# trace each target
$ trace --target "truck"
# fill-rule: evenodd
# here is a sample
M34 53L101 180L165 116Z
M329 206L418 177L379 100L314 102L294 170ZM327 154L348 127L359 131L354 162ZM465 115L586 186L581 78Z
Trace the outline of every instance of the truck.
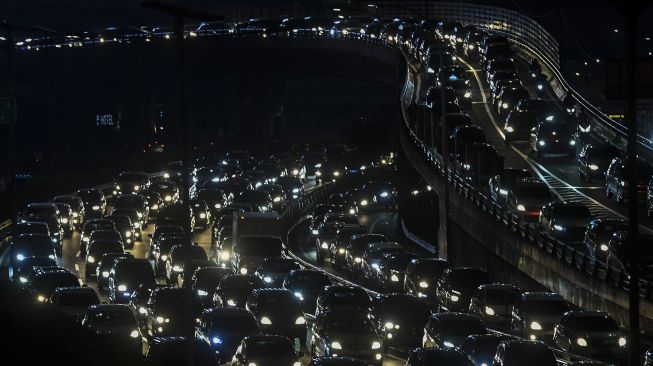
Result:
M284 251L285 247L283 239L284 222L279 214L275 212L233 212L233 231L231 249L230 255L231 267L234 273L247 274L252 274L266 258L277 257L281 257Z

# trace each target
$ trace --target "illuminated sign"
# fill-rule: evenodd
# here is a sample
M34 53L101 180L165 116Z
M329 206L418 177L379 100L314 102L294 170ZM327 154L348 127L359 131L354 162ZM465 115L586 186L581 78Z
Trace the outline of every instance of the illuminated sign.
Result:
M96 125L99 126L114 126L113 115L109 114L97 114L96 117Z

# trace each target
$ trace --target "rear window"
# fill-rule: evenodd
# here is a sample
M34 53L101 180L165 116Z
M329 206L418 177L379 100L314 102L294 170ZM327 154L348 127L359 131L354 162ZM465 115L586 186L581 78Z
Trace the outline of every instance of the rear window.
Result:
M77 292L73 293L63 293L58 297L57 306L65 306L78 307L94 305L99 303L99 300L96 294L89 292Z

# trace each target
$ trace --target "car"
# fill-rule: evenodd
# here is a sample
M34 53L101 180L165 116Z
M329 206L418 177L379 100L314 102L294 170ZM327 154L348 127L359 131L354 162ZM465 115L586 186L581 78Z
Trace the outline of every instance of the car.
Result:
M353 235L358 235L367 233L367 228L363 225L358 224L354 225L342 225L337 227L335 236L330 241L329 249L328 249L332 266L337 269L340 270L344 268L346 259L346 246Z
M114 183L114 189L113 194L116 195L128 194L137 193L145 191L149 188L150 184L150 180L148 176L143 172L121 172L115 180Z
M500 93L495 98L497 111L500 116L505 117L515 106L520 100L529 98L529 93L524 87L515 86L511 87L503 88Z
M318 235L318 231L319 225L323 222L326 215L330 213L342 213L342 208L338 206L331 204L326 204L325 203L316 205L312 212L310 219L309 230L312 235Z
M126 248L131 249L133 248L136 236L136 232L134 228L133 224L129 216L115 215L105 217L114 222L116 229L120 234L120 239Z
M537 125L531 129L530 143L531 149L539 159L545 155L564 155L575 156L576 152L576 141L574 137L575 130L570 122L555 119L551 121L539 121Z
M649 366L653 365L653 349L650 349L646 351L645 356L644 366Z
M472 143L465 145L462 153L456 155L453 163L455 171L463 177L463 180L477 187L483 185L493 176L502 169L505 158L499 154L494 146L488 143Z
M92 288L86 287L75 286L73 287L57 287L51 295L48 302L53 305L56 309L75 321L80 321L89 306L100 304L100 300L98 294Z
M30 215L25 217L25 221L38 222L43 222L48 226L48 230L52 244L53 244L58 255L61 256L63 252L63 229L61 225L57 216L53 215Z
M252 313L258 322L258 326L262 333L282 335L293 341L296 344L303 344L306 337L306 322L299 299L290 291L286 289L279 289L262 288L251 291L246 303L246 309Z
M45 270L40 271L31 277L28 283L28 292L34 297L37 302L44 303L48 302L57 287L79 287L81 284L79 279L71 272L65 268L57 267L49 267Z
M157 288L162 287L167 287L163 284L153 283L143 283L138 286L132 293L128 305L127 305L136 317L136 318L140 327L146 324L147 309L147 303L149 299L152 292ZM121 304L115 304L117 305L124 306Z
M417 257L413 254L408 252L391 252L385 254L379 258L378 265L374 278L370 278L369 280L374 286L376 288L380 289L382 292L391 293L403 292L404 286L405 271L409 263Z
M488 143L485 133L482 127L477 125L469 125L467 126L459 126L454 128L449 138L449 155L455 159L457 159L465 156L466 149L473 144L483 144Z
M153 290L147 303L146 310L146 323L145 328L148 337L155 337L184 336L198 322L195 320L200 318L202 310L201 306L197 302L190 289L186 288L160 287Z
M92 232L96 230L109 230L117 232L115 224L112 220L96 218L96 219L87 220L83 227L81 234L80 245L80 255L85 256L86 254L86 248L90 240Z
M597 144L587 143L581 147L577 156L577 164L580 177L587 182L592 182L593 178L603 179L613 158L620 155L620 151L612 145L606 144L601 145Z
M177 203L179 196L179 187L175 182L170 180L164 181L157 181L152 183L149 190L158 193L163 200L163 205L169 205Z
M554 200L554 196L546 183L538 178L519 178L515 184L515 188L507 191L506 198L508 211L519 219L528 222L536 222L539 218L542 207L546 204Z
M200 321L195 328L195 338L209 346L216 356L219 364L230 361L244 337L256 335L260 333L257 322L253 314L246 309L225 307L219 307L217 308L205 309L200 316Z
M609 248L608 244L614 233L628 230L628 224L627 220L619 218L604 218L600 219L594 219L589 223L585 232L584 241L585 249L592 259L604 262L606 261Z
M212 217L221 209L226 206L230 201L230 197L226 194L224 190L220 188L212 186L208 186L203 188L198 191L196 195L196 199L204 201L208 206Z
M272 205L273 201L269 194L263 191L252 189L246 189L234 198L233 203L236 204L245 204L250 205L255 208L259 212L267 212L272 211Z
M254 273L258 277L265 283L266 287L279 288L283 286L283 281L288 273L292 270L300 269L300 265L292 259L288 258L275 257L264 259Z
M311 357L345 356L354 357L372 365L382 365L384 348L383 341L376 332L372 323L363 313L359 312L323 311L317 314L312 326L311 337Z
M281 257L284 246L282 238L278 236L244 235L238 235L238 240L231 248L231 267L234 272L242 274L254 273L263 261L267 258Z
M529 170L516 168L504 168L500 173L490 178L488 187L493 199L497 202L503 204L507 202L508 193L515 190L518 180L522 178L530 178L532 175Z
M620 157L616 157L611 162L606 172L605 187L605 193L607 197L614 197L615 200L620 203L624 202L626 198L627 186L632 183L628 181L628 166L626 161ZM637 185L638 200L646 201L648 184L653 174L653 170L647 163L642 160L638 160L637 165L637 182L633 183Z
M293 200L297 200L304 196L304 187L300 178L293 177L289 176L283 176L278 178L276 183L281 186L286 195L286 201L289 202Z
M552 101L547 100L539 98L526 98L520 100L515 106L513 110L533 112L537 120L550 120L560 118L557 111L555 106Z
M193 199L195 200L190 200L190 206L191 206L194 218L194 222L197 228L207 229L211 220L211 211L206 201L198 199Z
M253 364L259 366L268 366L285 365L300 366L299 357L295 350L291 341L282 336L274 335L256 335L254 336L248 336L243 339L237 349L231 361L231 366L249 366Z
M12 275L13 281L17 281L18 285L24 285L28 284L34 270L38 268L42 268L57 267L56 260L49 257L27 257L23 259L23 260L16 264L16 271Z
M24 217L37 216L56 216L59 221L61 220L61 213L58 208L56 204L52 203L30 203L20 215Z
M361 279L365 281L370 280L376 277L379 267L379 263L384 256L385 255L391 253L401 253L406 252L402 245L396 242L376 242L368 244L362 255L362 264Z
M155 227L172 225L176 226L180 226L187 235L192 234L192 229L194 226L194 219L191 208L190 206L177 203L168 205L160 209L155 221Z
M346 271L350 278L357 279L362 276L362 256L369 243L382 242L388 242L388 240L383 234L373 234L369 233L365 234L355 235L351 237L345 248L345 263Z
M126 258L120 258L115 260L110 272L108 280L108 299L110 303L129 303L132 294L141 284L156 283L154 273L150 263L146 259Z
M390 347L401 349L412 349L421 345L424 328L431 314L429 307L426 303L413 296L404 294L390 294L374 300L369 313L369 317L373 324L378 334L383 338L384 347L386 350Z
M488 334L482 334L470 335L466 338L458 349L471 361L474 366L482 366L491 365L498 346L502 342L517 339L514 337L506 334L494 333L490 333Z
M519 110L516 107L507 113L502 131L505 136L505 142L508 143L516 141L529 141L531 130L536 126L538 121L536 113L530 110Z
M133 255L129 253L117 252L112 252L101 255L100 259L96 259L97 263L95 273L97 284L98 290L101 290L108 286L108 280L110 273L112 267L115 259L122 258L133 258Z
M272 199L272 210L278 212L282 212L286 205L286 194L283 189L281 185L277 184L264 184L257 189L267 193Z
M71 237L73 229L72 214L72 209L69 204L63 203L54 203L59 212L59 218L60 224L63 230L64 237Z
M39 234L46 235L50 238L49 228L47 224L43 222L33 221L21 221L13 225L11 233L13 238L23 234Z
M462 353L457 350L453 349L417 348L411 351L406 362L406 366L423 366L436 365L459 366L472 366L471 362Z
M443 349L460 347L467 337L471 335L484 334L489 333L477 315L465 313L447 312L445 313L436 313L431 316L424 329L424 335L422 341L422 347L427 348L433 347Z
M480 268L466 267L447 268L438 281L437 286L437 290L438 306L441 311L450 311L459 312L468 311L471 298L475 290L481 285L492 283L486 271Z
M218 360L214 351L211 347L204 342L196 338L189 339L182 336L158 336L152 338L148 345L145 355L146 364L153 366L174 366L184 364L188 362L187 355L188 350L192 348L193 364L197 366L212 366L217 364Z
M320 313L330 311L350 312L353 311L366 312L371 305L371 300L366 291L362 288L343 285L331 285L323 288L318 297L316 303L316 309L315 316Z
M555 357L551 349L544 343L540 341L524 340L513 340L501 342L498 346L493 360L493 366L519 366L523 365L540 366L554 366L558 365Z
M600 311L570 311L565 313L556 325L554 329L553 342L557 348L595 360L618 363L626 358L627 354L627 339L623 330L619 328L615 320L607 313Z
M112 211L111 216L127 216L131 220L133 229L133 240L140 240L141 238L142 231L146 224L145 220L145 216L142 216L138 210L133 208L114 208Z
M261 288L264 288L264 282L259 278L252 274L235 274L225 276L220 282L213 294L213 306L218 307L222 306L229 307L245 308L248 297L253 290Z
M330 182L334 183L338 181L348 174L346 166L341 162L328 160L323 162L319 168L315 172L317 185L322 184L326 182Z
M13 273L17 274L21 273L21 262L28 258L41 257L46 257L55 261L56 257L55 248L49 236L44 234L21 234L16 237L13 237L10 245L11 251L11 261Z
M438 79L437 83L438 87L445 86L454 90L455 94L460 105L468 108L471 104L472 92L468 77L467 76L467 70L461 65L452 65L450 66L442 66L438 72Z
M140 355L142 351L142 339L137 320L136 319L128 306L124 305L106 304L97 304L87 307L81 321L81 327L87 331L94 338L93 342L101 343L105 341L110 344L119 346L117 350L120 352L124 351L133 352Z
M147 222L149 215L149 210L150 208L146 199L144 195L140 194L124 194L117 197L116 198L113 204L113 210L128 209L135 209L137 213L137 216L140 222L143 223Z
M540 215L537 226L547 234L552 237L580 251L584 251L585 247L583 244L586 230L589 224L593 219L592 215L588 207L582 203L576 202L568 202L554 201L543 206Z
M338 356L336 357L313 357L307 366L365 366L369 364L357 358L342 356Z
M511 284L485 284L478 287L474 293L470 301L469 312L478 316L487 327L504 331L509 331L511 322L512 307L516 299L522 292L520 288Z
M165 263L166 280L168 284L176 284L178 281L177 276L186 270L186 265L195 260L208 260L205 250L201 246L193 244L189 245L187 242L186 244L178 244L173 246L170 250L167 261Z
M315 314L315 311L318 297L323 288L332 284L330 277L322 272L306 269L299 269L295 270L291 270L285 278L282 287L289 290L301 301L304 314Z
M626 231L619 231L614 233L607 245L606 257L605 264L607 268L610 268L608 275L613 281L620 281L622 274L628 275L631 269L631 264L629 259L628 244L628 238L630 234ZM639 247L638 256L638 262L640 269L640 276L645 279L649 280L653 280L653 235L646 233L639 233L637 239L637 243Z
M67 204L70 206L72 213L72 218L71 222L74 229L79 230L82 224L85 220L85 213L83 201L82 202L81 198L75 195L66 195L64 196L58 196L54 197L53 202L56 204Z
M450 268L450 264L447 260L440 258L415 258L410 261L406 268L404 280L404 289L406 293L410 294L430 303L434 303L436 298L437 281L446 269Z
M123 253L124 249L121 241L99 239L89 242L85 260L85 277L87 280L96 276L96 269L99 261L105 253Z
M228 268L213 266L204 266L202 267L198 267L194 272L191 281L191 287L202 303L203 307L207 308L211 306L213 302L211 295L218 286L222 279L227 276L234 273Z
M511 328L511 332L519 336L532 340L541 340L549 342L552 340L555 326L566 312L572 310L568 302L563 299L560 295L550 292L525 292L515 300L512 311Z
M164 206L164 201L160 194L151 190L149 190L143 194L148 203L149 207L149 216L148 220L154 220L158 214L160 208Z
M100 218L103 216L106 209L106 199L103 193L97 189L91 188L87 188L76 191L76 196L80 197L82 201L86 220L91 219L95 219Z
M379 180L380 181L371 181L363 185L357 198L358 212L366 212L370 210L387 209L396 209L397 201L397 191L392 182Z
M327 256L330 256L330 248L335 240L339 229L347 225L350 226L360 226L358 219L354 216L347 215L342 213L329 213L324 216L324 221L317 227L317 236L315 237L316 259L317 263L322 263Z

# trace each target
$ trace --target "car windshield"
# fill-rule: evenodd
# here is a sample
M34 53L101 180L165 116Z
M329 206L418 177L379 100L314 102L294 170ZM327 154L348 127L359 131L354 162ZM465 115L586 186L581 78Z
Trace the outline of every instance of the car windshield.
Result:
M574 318L574 327L576 331L583 332L612 332L620 330L618 326L614 319L606 315L598 315L596 316L580 316Z
M137 281L140 283L147 283L154 282L154 277L153 270L149 263L143 263L135 262L129 263L129 261L125 261L127 262L120 263L116 269L115 277L117 282L130 281Z
M49 235L49 230L47 225L46 224L40 225L23 225L19 224L14 227L13 232L13 236L15 237L21 234L29 233L38 234L42 234Z
M487 289L485 292L485 300L486 304L491 305L512 305L520 294L518 290L496 289Z
M164 291L160 292L156 295L156 299L155 308L157 313L163 313L167 315L184 314L186 310L187 293L183 293L178 291Z
M374 334L374 330L368 320L363 318L358 319L354 318L342 318L340 319L329 319L326 321L325 328L327 334L331 336L340 334L355 335L370 334Z
M297 308L299 304L297 298L291 293L282 292L282 293L267 295L259 296L257 299L257 303L259 307L265 306L268 309L281 310L287 312L291 311L293 309Z
M308 287L320 287L328 285L331 281L325 276L320 273L310 274L301 274L297 275L297 274L293 276L293 282L297 285Z
M503 365L518 365L541 366L545 366L556 365L557 363L553 354L549 349L544 347L526 347L514 349L511 348L509 351L504 353Z
M561 315L570 310L568 304L563 300L553 299L551 300L535 300L529 301L526 307L528 312L531 316L536 315L544 316L553 315Z
M280 238L273 237L269 238L265 237L241 237L238 241L236 248L238 252L242 255L260 257L277 257L281 255L282 249L282 242Z
M96 191L79 191L78 194L82 200L87 201L100 201L102 197L100 192Z
M488 332L485 327L480 320L462 319L457 319L455 320L445 321L440 323L440 330L443 335L452 336L463 336L475 334L483 334Z
M211 318L211 326L217 330L227 332L234 331L243 332L257 330L258 326L255 319L249 313L244 313L240 314L214 314Z
M31 206L26 209L24 214L27 216L28 215L33 215L37 216L44 215L51 215L56 213L56 209L54 207L42 205L37 205L39 206Z
M455 271L451 272L449 279L451 285L453 289L464 291L470 291L476 289L479 285L491 282L490 281L486 273L481 271L471 270L465 270L463 271Z
M555 210L555 219L586 219L591 217L591 214L588 208L584 206L579 206L573 205L575 206L562 206Z
M135 320L130 310L127 309L123 310L113 310L99 311L92 314L89 318L91 324L97 326L110 326L131 325L135 325Z
M263 263L261 267L262 272L280 272L284 273L288 272L293 269L299 269L299 266L295 262L290 260L286 261L278 261L280 262L271 261Z
M253 358L262 357L266 358L271 357L295 357L294 351L290 343L285 341L275 340L257 340L247 344L247 352L249 357L255 357Z
M535 199L533 200L542 199L551 199L551 194L549 190L546 186L521 186L523 187L518 187L516 192L516 196L525 199Z
M88 291L78 292L65 294L61 294L57 302L57 306L83 307L98 304L99 300L96 294Z

